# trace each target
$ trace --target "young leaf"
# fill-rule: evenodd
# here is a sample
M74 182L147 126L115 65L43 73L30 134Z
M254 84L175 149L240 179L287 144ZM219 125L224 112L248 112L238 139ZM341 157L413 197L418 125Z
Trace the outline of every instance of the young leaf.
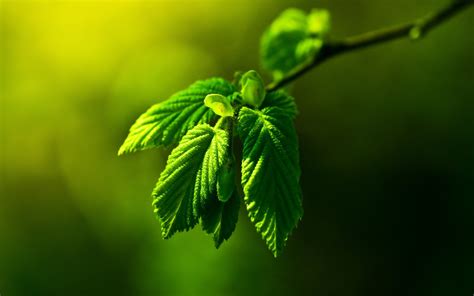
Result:
M234 192L235 182L235 160L232 154L232 157L228 157L227 161L223 165L218 173L217 186L217 196L220 201L224 202L228 201Z
M330 19L328 11L325 10L313 9L308 16L304 11L296 9L287 9L274 21L263 35L261 40L260 49L263 67L273 73L275 79L279 79L296 66L307 61L308 59L316 54L322 46L330 26Z
M245 195L244 200L251 220L255 225L257 230L262 236L268 247L273 253L275 257L280 254L291 232L295 228L303 213L301 192L299 184L300 170L297 137L292 121L292 115L288 114L287 110L277 107L266 107L260 111L243 107L239 115L238 130L243 142L242 179L243 190Z
M240 82L242 98L244 102L251 105L258 108L264 99L266 94L265 87L263 80L259 74L255 70L251 70L242 75Z
M195 206L212 197L215 193L217 174L225 160L223 154L227 153L228 134L225 130L213 128L207 124L201 124L188 131L179 144L171 153L165 167L153 192L155 211L160 219L163 238L169 238L177 231L190 230L198 221L200 213L195 210Z
M212 201L203 213L201 219L202 228L205 232L213 235L216 248L219 248L223 241L229 239L235 228L237 223L240 205L240 200L238 195L234 189L234 193L228 201L225 202L219 201L215 196Z
M329 33L330 29L330 15L329 11L322 9L312 9L311 13L308 16L308 32L313 36L318 36L323 37Z
M207 150L202 159L202 163L197 173L194 197L194 213L197 217L200 215L213 195L217 194L217 190L218 176L232 156L230 146L232 136L226 128L222 129L219 127L225 127L232 118L224 117L217 123L214 129L214 135Z
M225 96L233 95L235 87L229 82L221 78L212 78L207 80L197 81L188 88L175 94L169 99L161 103L154 105L138 118L131 128L128 136L119 150L118 154L120 155L159 146L167 146L178 143L188 130L201 123L208 123L217 117L212 110L204 105L204 99L209 94L219 94Z
M222 117L226 117L233 116L234 112L230 99L219 94L210 94L205 97L204 101L205 105L211 109L214 113Z

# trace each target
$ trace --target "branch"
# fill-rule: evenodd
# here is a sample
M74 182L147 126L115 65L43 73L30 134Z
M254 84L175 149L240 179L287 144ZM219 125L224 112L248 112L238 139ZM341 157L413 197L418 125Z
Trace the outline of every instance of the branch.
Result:
M449 5L437 11L411 22L377 30L346 38L339 41L335 41L325 44L318 53L307 62L296 67L280 80L273 82L266 87L267 91L272 91L282 87L295 80L316 66L328 59L335 56L358 49L363 48L393 40L408 37L412 39L418 39L428 33L429 31L471 5L474 4L474 0L453 0Z

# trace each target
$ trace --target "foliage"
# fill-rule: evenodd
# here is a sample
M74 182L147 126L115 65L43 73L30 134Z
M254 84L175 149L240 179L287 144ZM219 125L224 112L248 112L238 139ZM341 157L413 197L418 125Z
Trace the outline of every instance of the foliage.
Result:
M200 222L203 230L212 235L217 248L230 237L236 226L241 201L236 186L242 186L243 200L250 219L274 256L280 255L288 238L303 215L301 188L299 184L300 172L297 134L292 123L298 112L294 100L288 93L282 90L267 92L262 78L255 70L236 74L234 84L218 77L199 81L172 96L167 100L153 106L136 120L118 154L124 154L154 147L177 145L172 151L153 192L155 211L161 223L162 237L169 238L179 231L187 231ZM314 10L308 15L299 10L289 9L272 24L262 38L262 63L276 76L282 74L294 67L319 49L328 30L329 16L325 10ZM233 142L237 136L243 143L242 161L236 161ZM241 181L236 183L236 170L241 167Z
M330 16L327 10L313 9L309 14L297 9L288 9L275 19L261 38L261 60L263 67L273 75L274 82L266 88L260 75L254 69L244 73L236 72L233 84L219 77L197 82L185 90L179 92L163 103L153 106L137 119L118 154L178 143L177 147L173 150L153 192L155 210L161 222L163 238L169 238L176 232L190 229L200 221L205 232L213 235L216 247L229 238L237 222L240 200L235 187L240 182L234 182L237 167L233 150L233 137L239 137L243 144L241 167L241 183L244 201L249 217L275 257L281 254L288 238L303 215L302 195L299 183L300 171L297 135L293 123L297 110L294 100L287 92L277 89L296 78L318 62L318 54L325 44L330 27ZM453 2L442 11L402 26L361 35L339 44L338 53L412 34L413 30L426 30L474 2L470 0Z
M262 64L265 69L273 73L274 79L278 80L295 67L307 61L317 53L321 49L330 27L330 17L327 10L313 9L308 15L303 11L296 9L288 9L281 14L270 26L262 36L260 51Z
M300 170L297 140L296 133L293 126L291 114L284 109L273 106L257 110L253 110L243 106L239 115L239 133L243 141L242 181L245 197L245 201L250 218L266 242L269 248L276 256L281 252L288 237L302 215L301 193L299 185Z
M178 92L165 102L154 105L138 118L131 128L128 136L119 151L119 155L123 154L160 146L168 146L178 143L188 130L201 123L208 123L216 118L214 112L205 106L204 101L205 97L209 94L217 94L225 96L229 96L233 94L235 90L234 86L230 83L221 78L213 78L206 80L198 81L185 90Z

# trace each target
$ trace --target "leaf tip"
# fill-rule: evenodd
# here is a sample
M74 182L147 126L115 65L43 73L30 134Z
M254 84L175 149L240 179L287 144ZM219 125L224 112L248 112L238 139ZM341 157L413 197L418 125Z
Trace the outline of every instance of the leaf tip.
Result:
M214 237L214 245L216 249L220 249L219 248L222 244L224 240L222 239L221 239Z
M124 143L119 149L117 153L117 156L122 156L126 154L127 152L127 150Z

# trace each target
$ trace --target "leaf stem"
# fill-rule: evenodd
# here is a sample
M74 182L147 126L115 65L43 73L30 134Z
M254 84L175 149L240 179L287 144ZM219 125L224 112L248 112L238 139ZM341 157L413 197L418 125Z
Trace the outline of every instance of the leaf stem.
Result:
M337 41L329 42L323 46L319 52L307 62L297 66L281 79L273 82L266 86L266 91L273 91L282 87L295 80L329 58L354 50L406 37L413 39L418 39L427 34L429 31L468 7L474 3L474 0L452 0L450 4L439 10L426 15L411 22L406 23L373 31L350 37Z

